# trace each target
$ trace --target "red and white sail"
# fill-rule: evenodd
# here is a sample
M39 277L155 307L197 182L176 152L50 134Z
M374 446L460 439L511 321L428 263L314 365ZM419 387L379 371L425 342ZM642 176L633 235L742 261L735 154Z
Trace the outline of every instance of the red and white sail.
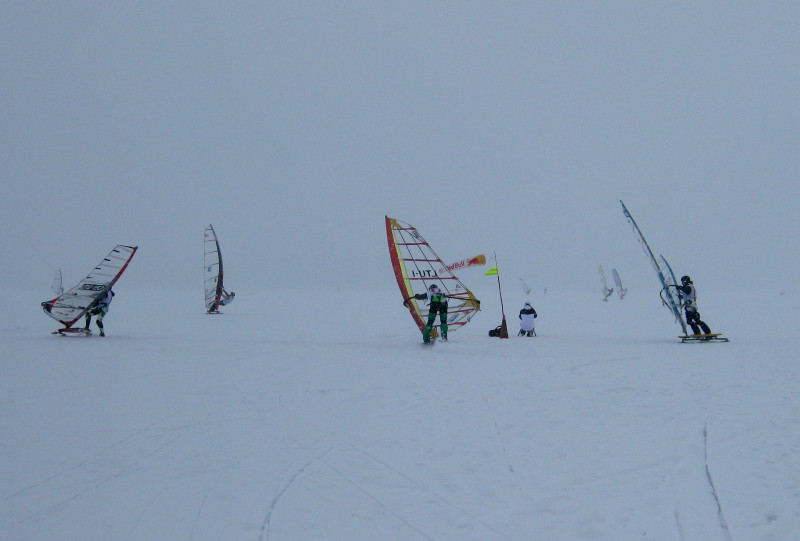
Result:
M450 264L445 267L441 267L439 270L440 273L444 273L445 269L453 272L470 267L475 266L484 265L486 262L486 258L484 254L479 254L479 255L461 260Z
M53 299L41 303L45 313L68 328L81 318L85 313L97 303L116 282L125 270L136 251L139 247L133 246L117 245L87 276L76 285Z

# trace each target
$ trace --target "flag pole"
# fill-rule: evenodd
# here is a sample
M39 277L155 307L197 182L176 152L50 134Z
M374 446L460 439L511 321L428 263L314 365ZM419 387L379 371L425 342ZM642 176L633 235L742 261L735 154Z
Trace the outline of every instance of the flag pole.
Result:
M494 252L494 256L496 267L498 270L497 275L498 287L501 304L502 321L501 326L501 330L498 338L509 338L507 327L506 318L504 311L504 306L503 302L501 285L500 281L499 266L497 265L497 261L496 252Z

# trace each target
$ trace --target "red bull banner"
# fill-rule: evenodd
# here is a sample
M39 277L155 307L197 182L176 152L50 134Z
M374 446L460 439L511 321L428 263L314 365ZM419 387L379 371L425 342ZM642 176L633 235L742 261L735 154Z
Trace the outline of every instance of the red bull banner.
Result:
M486 263L486 259L485 255L481 254L476 256L469 258L464 259L451 264L447 265L447 270L454 272L458 270L474 266L483 265ZM446 269L440 268L438 273L444 273Z

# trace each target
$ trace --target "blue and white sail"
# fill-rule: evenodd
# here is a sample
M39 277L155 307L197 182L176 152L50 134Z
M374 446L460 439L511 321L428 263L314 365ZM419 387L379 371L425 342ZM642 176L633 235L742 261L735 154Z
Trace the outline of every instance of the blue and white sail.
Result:
M676 285L674 275L665 258L661 256L661 263L657 260L637 224L622 201L620 201L624 215L632 226L638 242L641 245L649 259L658 277L660 283L662 287L661 294L662 301L673 314L677 321L681 326L685 334L688 334L686 324L681 317L681 305L675 285Z
M680 315L683 307L677 288L678 283L674 273L671 267L663 255L659 255L661 267L667 271L664 274L666 286L662 291L662 301L669 306L674 307L673 312L683 328L685 334L688 334L686 324Z

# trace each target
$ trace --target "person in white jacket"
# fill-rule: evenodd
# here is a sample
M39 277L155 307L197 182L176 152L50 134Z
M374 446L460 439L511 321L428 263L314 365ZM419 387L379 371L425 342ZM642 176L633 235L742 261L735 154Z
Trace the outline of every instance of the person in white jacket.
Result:
M696 290L689 276L684 275L681 279L681 286L677 287L681 295L682 304L684 308L686 322L692 329L695 335L701 334L701 328L703 332L702 334L712 334L708 325L700 319L700 315L697 308L696 297Z
M228 293L223 287L221 292L220 299L212 304L211 308L209 308L208 313L219 313L219 306L225 306L229 304L234 300L235 296L235 292Z
M519 314L520 324L520 330L517 336L521 336L525 335L529 337L536 336L535 329L535 325L534 321L537 316L536 312L529 302L526 302Z
M110 288L92 309L87 311L85 317L85 330L89 332L92 314L97 316L96 323L97 326L100 330L99 336L103 337L105 336L104 332L103 317L107 314L111 302L115 294Z
M229 304L233 301L235 296L235 292L231 292L229 293L223 288L219 304L225 306Z

